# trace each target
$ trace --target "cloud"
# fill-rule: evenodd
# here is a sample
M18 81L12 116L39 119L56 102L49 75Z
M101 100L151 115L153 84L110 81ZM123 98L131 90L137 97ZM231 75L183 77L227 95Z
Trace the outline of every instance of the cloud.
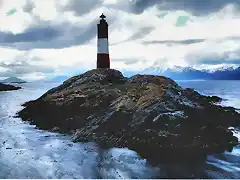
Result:
M198 62L201 63L205 65L218 65L222 63L227 64L236 65L240 65L240 58L236 59L232 59L228 60L225 59L229 56L228 55L221 57L215 57L211 59L211 58L204 59L200 59L202 60Z
M2 62L1 61L0 66L2 70L1 72L0 70L0 77L5 77L14 76L18 76L16 77L22 76L26 74L35 73L43 73L45 74L54 73L55 70L52 68L47 66L33 65L28 62L27 62L22 59L21 60L17 59L13 62L9 63Z
M209 39L188 39L184 40L160 40L146 41L142 41L141 43L146 45L157 44L164 44L168 46L179 45L188 45L200 43L207 41ZM232 36L220 39L216 39L214 40L217 44L218 42L220 43L224 42L228 40L240 40L240 36L233 36L231 37Z
M57 37L57 36L61 35L57 27L42 27L38 26L40 27L33 27L26 30L25 32L17 34L14 34L10 32L0 32L0 43L10 43L27 42L32 42L43 41L47 41Z
M198 43L204 42L206 39L189 39L185 40L174 40L176 41L172 40L159 41L155 40L157 41L143 41L142 43L147 45L150 44L165 44L169 45L174 44L186 45Z
M27 0L25 4L22 9L23 9L23 11L28 13L32 13L35 7L35 5L33 1L29 0Z
M58 10L61 11L72 11L77 16L81 16L86 14L93 10L102 5L103 1L101 0L69 0L67 4L64 5L58 4Z
M122 62L126 65L130 65L135 64L141 61L145 62L146 61L138 58L129 58L131 59L121 58L123 59L119 58L117 59L112 59L113 62Z
M239 49L232 51L227 51L222 53L220 52L215 52L206 54L203 56L202 57L200 56L198 60L198 64L211 65L216 65L224 63L225 64L229 64L240 65L240 47Z
M154 27L145 27L141 28L137 31L139 32L137 32L128 38L127 41L130 41L139 39L143 38L155 29Z
M141 13L148 8L155 5L157 6L159 10L170 10L172 11L177 10L181 10L189 12L196 16L200 16L216 12L223 8L225 6L229 4L235 4L239 5L239 0L146 0L136 0L136 2L133 6L134 11L132 12L140 14Z
M3 2L3 0L0 0L0 9L1 9Z
M109 26L109 36L111 67L118 69L135 69L137 70L150 67L184 66L209 67L216 64L237 64L239 55L239 41L240 33L238 29L240 14L238 5L229 5L229 3L240 2L232 0L227 1L219 0L138 0L134 3L129 1L115 0L51 0L47 1L39 0L23 0L13 1L5 0L0 11L0 73L17 74L26 77L31 77L57 74L74 72L76 74L81 71L89 69L95 68L96 64L97 42L97 25L99 21L99 16L102 12L106 15ZM6 12L14 8L18 9L16 15L12 16L6 16Z
M4 47L8 47L15 48L21 50L28 50L36 48L46 49L49 48L54 48L56 49L69 47L84 44L96 37L96 28L97 20L91 22L87 25L75 25L69 22L63 22L60 24L51 24L51 22L44 22L35 26L29 28L22 33L16 34L9 32L0 32L0 46Z
M185 54L185 61L191 66L210 65L227 64L231 64L240 65L240 41L236 39L234 40L228 39L230 40L220 41L212 41L203 43L201 46Z
M111 43L111 45L117 45L125 42L138 40L143 38L153 31L153 30L156 28L152 27L148 26L150 27L141 27L138 29L137 29L135 33L133 32L134 33L130 35L127 39L120 41L119 41L116 43Z
M39 11L39 7L36 7L37 2L39 3L40 1L32 1L28 0L23 7L23 11L27 13L31 13L31 17L33 18L33 22L26 27L23 32L16 33L9 31L0 31L0 46L13 48L21 50L42 49L51 49L53 48L58 49L81 45L88 43L92 40L96 39L97 31L97 25L99 22L99 10L93 13L97 15L86 15L84 19L72 17L72 16L64 16L59 15L59 18L54 20L47 20L41 19L41 15L37 13ZM117 17L114 16L114 14L108 16L108 23L112 25L109 30L110 34L117 26L114 27L113 24ZM38 10L32 10L36 8Z

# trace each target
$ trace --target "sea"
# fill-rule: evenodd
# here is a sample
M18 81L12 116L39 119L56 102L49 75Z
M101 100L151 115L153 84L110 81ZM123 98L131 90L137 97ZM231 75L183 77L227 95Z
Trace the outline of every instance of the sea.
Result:
M63 179L72 178L102 178L119 179L140 178L142 179L155 178L240 178L240 147L236 146L231 152L227 152L220 154L215 154L209 155L204 163L200 166L190 168L181 164L171 165L162 164L156 167L149 165L146 159L143 159L135 152L126 148L115 148L104 150L97 146L94 142L84 143L73 143L71 137L63 134L55 133L41 130L32 125L27 122L23 122L20 118L15 117L16 113L24 107L20 106L27 101L37 99L48 90L62 83L39 83L33 83L19 84L23 88L17 91L0 92L0 179L7 178L65 178ZM197 81L177 81L180 86L187 88L192 88L205 95L216 95L223 98L222 106L232 106L240 109L240 81L209 81L199 80ZM240 139L240 133L236 131L233 133Z

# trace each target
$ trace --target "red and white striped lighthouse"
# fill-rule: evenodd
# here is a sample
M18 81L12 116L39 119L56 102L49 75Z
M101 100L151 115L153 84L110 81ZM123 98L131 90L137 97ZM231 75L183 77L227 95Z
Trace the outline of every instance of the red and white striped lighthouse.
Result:
M108 35L108 24L105 19L106 17L103 13L100 17L100 23L96 26L98 26L98 30L97 49L97 68L110 68L110 61L109 52Z

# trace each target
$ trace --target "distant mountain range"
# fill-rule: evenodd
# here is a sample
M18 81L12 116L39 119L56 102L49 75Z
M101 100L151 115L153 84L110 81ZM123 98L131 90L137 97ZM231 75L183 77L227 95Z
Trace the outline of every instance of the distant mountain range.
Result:
M163 68L152 67L139 71L132 71L124 70L122 71L125 76L131 76L135 74L145 74L158 75L162 75L170 78L176 80L194 80L198 79L211 80L240 80L240 67L235 68L229 67L231 68L221 68L213 70L208 70L202 69L204 70L199 70L189 67L182 67L176 66L172 68L163 69Z
M191 67L182 67L176 66L172 68L167 68L153 67L147 68L143 70L135 71L131 71L126 69L120 70L123 74L124 76L129 77L130 77L137 74L141 74L160 75L165 76L175 80L240 80L240 67L234 68L233 67L227 68L221 68L210 70L205 69L201 70L198 70ZM51 78L44 79L39 81L48 83L57 82L62 82L70 78L72 76L61 75L60 76L56 76ZM80 72L82 73L77 73L80 74L85 72Z
M0 83L25 83L27 82L19 78L15 77L9 77L9 78L2 80L0 80Z

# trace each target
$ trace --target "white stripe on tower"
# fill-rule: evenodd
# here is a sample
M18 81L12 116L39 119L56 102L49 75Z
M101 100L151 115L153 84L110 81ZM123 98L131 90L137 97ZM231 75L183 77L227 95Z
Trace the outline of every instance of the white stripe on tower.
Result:
M108 39L106 38L98 38L97 51L98 54L109 54L109 48Z

